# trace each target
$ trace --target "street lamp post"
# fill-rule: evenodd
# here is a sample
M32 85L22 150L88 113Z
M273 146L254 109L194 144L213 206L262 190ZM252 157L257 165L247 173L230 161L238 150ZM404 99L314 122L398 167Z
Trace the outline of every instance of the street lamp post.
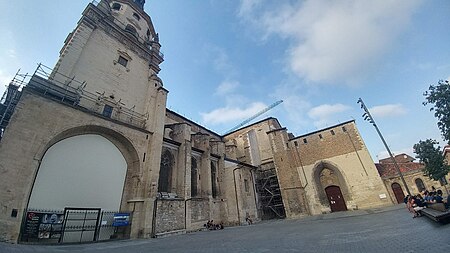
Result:
M368 109L361 98L359 98L357 102L365 112L362 116L365 120L371 123L375 128L377 132L388 152L392 161L393 161L395 167L405 187L408 194L408 195L412 196L408 187L406 183L399 167L385 140L380 131L369 111Z

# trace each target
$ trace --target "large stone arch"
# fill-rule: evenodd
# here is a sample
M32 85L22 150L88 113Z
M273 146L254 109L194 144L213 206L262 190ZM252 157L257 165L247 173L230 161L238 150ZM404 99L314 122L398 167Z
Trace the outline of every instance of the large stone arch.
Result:
M346 202L352 201L352 197L349 190L347 183L341 171L337 165L329 161L322 160L317 162L316 163L312 171L313 175L312 176L315 186L320 204L324 206L329 206L329 202L326 194L325 189L326 188L333 185L340 188ZM324 169L327 169L332 172L336 179L336 180L325 185L321 180L321 174Z
M140 159L135 147L129 139L120 133L109 128L95 125L86 125L68 129L56 134L47 144L42 146L35 157L38 161L42 161L47 152L52 146L61 141L72 137L91 134L95 135L99 135L105 138L115 145L123 156L126 162L126 175L121 199L120 210L127 210L127 200L132 199L141 193L139 191L141 183L141 178ZM39 165L35 172L32 186L29 192L27 203L27 207L28 207L30 199L41 164L39 162Z

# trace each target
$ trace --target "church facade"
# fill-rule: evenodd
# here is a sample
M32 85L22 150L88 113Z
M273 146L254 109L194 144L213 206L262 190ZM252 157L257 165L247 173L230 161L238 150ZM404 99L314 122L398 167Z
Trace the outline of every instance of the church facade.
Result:
M158 75L164 57L160 50L159 38L150 18L144 11L145 0L103 0L96 4L88 4L77 26L66 39L57 63L52 69L40 65L23 88L19 89L20 83L13 80L1 105L0 174L0 240L11 242L39 242L54 243L94 241L120 237L131 238L147 238L202 229L209 220L227 225L243 225L248 218L252 220L279 218L294 218L331 212L379 207L393 204L354 122L350 121L311 133L295 137L274 118L269 118L222 136L166 108L168 93Z

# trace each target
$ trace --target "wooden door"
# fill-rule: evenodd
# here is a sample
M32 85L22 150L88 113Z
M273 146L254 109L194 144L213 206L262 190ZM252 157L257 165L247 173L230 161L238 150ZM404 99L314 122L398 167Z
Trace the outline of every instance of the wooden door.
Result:
M401 187L400 184L396 183L393 183L391 186L397 201L399 204L404 202L404 200L405 196Z
M332 212L345 211L347 210L346 204L341 191L339 187L337 186L330 186L325 189L330 205L331 209Z

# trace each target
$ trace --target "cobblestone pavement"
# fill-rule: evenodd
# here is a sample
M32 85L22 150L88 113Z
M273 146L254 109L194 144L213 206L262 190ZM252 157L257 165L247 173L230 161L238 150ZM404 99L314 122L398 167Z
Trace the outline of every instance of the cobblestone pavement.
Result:
M15 245L0 243L0 253L29 253L33 252L46 253L82 253L121 253L128 252L132 253L157 252L212 252L216 253L225 252L381 252L385 253L394 252L450 252L450 224L442 225L424 217L413 219L402 204L394 207L364 211L343 212L317 216L296 220L278 220L263 222L251 226L233 227L218 231L206 231L173 236L159 239L114 241L91 244L46 246L36 245Z

